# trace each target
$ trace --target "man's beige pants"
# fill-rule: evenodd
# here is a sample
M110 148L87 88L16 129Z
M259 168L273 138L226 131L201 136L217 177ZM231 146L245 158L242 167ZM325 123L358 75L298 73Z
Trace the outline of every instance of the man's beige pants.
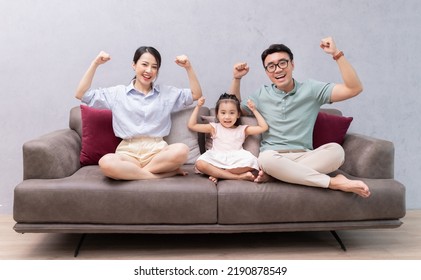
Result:
M290 183L327 188L330 183L330 177L326 175L338 169L343 163L345 159L345 154L342 146L336 143L329 143L324 145L323 145L314 150L302 152L294 152L267 150L261 153L260 154L258 159L261 169L267 174L279 180Z

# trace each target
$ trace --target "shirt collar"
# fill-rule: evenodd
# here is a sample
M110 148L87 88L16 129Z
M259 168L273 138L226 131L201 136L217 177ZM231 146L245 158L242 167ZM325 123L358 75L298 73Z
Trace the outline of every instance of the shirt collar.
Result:
M134 87L134 80L132 80L126 87L126 94L132 93L136 93L140 92ZM149 95L159 94L160 92L159 85L155 84L153 84L152 89L152 94Z
M298 85L298 83L294 78L293 80L294 84L294 88L289 92L286 92L279 89L274 85L276 84L272 84L272 88L275 93L281 93L287 95L294 95L296 93Z

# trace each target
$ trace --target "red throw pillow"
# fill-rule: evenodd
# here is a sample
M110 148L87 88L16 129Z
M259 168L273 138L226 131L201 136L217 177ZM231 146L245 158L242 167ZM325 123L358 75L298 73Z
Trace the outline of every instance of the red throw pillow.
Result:
M349 127L354 117L347 117L325 113L320 111L315 123L313 134L313 148L315 149L320 146L329 143L334 142L342 145L346 134Z
M85 105L81 105L82 129L82 147L80 155L80 162L82 166L89 165L96 165L102 156L108 153L114 153L121 139L115 136L112 125L112 114L110 110L92 108Z

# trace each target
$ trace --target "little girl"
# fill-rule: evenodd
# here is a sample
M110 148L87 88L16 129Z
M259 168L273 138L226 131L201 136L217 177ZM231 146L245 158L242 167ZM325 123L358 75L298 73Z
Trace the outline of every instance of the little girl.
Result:
M220 97L216 104L215 110L217 123L211 122L208 124L197 124L197 117L200 107L204 104L205 100L203 97L199 98L197 105L193 111L188 123L189 129L198 132L211 134L213 141L212 148L200 156L197 160L195 166L199 172L209 175L209 179L215 183L220 179L236 179L254 181L255 177L251 171L259 170L257 159L253 154L248 151L243 149L243 144L247 136L259 134L267 130L268 126L261 114L257 111L253 102L249 100L247 105L257 119L258 125L256 126L240 125L240 103L236 96L224 93Z

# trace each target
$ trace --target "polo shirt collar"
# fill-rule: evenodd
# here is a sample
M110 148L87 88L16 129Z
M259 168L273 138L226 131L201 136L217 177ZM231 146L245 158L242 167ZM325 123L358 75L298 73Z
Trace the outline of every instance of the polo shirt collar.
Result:
M286 95L294 95L297 91L298 84L296 80L294 78L293 80L294 84L294 88L289 92L286 92L279 89L274 85L276 84L272 84L272 87L275 93L280 93Z

